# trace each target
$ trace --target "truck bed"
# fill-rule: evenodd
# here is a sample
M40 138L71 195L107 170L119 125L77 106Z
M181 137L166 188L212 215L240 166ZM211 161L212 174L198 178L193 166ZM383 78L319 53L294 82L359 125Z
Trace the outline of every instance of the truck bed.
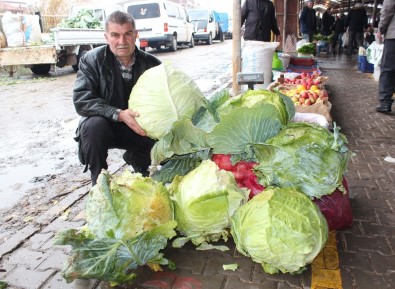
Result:
M0 49L0 66L5 66L28 65L40 63L45 63L49 64L56 63L57 61L56 49L54 45L45 45L35 46L31 46L9 47Z
M58 47L62 46L79 45L95 45L106 44L106 40L104 36L104 29L91 29L69 28L54 28L50 30L54 33L55 44Z

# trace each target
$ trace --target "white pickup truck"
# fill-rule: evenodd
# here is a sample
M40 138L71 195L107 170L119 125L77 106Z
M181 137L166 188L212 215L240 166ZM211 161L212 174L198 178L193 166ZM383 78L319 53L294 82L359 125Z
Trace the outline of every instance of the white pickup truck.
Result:
M78 69L78 63L81 56L87 51L106 43L104 35L104 29L91 29L69 28L54 28L50 30L53 34L54 42L47 45L32 45L0 48L0 66L5 67L11 67L8 71L13 71L12 67L21 65L29 67L34 74L40 75L49 73L50 69L53 64L57 67L72 66L76 72ZM118 5L97 5L93 6L83 5L71 8L70 16L74 15L79 9L90 9L97 18L102 21L115 10L123 10L123 7Z

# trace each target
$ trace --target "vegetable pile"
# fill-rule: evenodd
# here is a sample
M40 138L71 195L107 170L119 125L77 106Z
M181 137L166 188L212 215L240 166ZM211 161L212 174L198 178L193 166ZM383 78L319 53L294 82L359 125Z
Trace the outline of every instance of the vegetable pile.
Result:
M75 17L71 17L66 19L63 19L61 23L57 26L59 27L64 28L72 28L93 29L103 29L103 23L93 15L92 11L84 9L81 9L77 14Z
M157 270L161 264L176 267L160 252L170 240L172 246L178 248L190 241L200 250L214 249L227 250L226 246L214 243L232 236L238 251L259 263L267 273L285 272L300 273L315 258L325 245L328 235L328 223L315 202L341 188L350 153L346 146L347 140L336 125L333 132L317 125L291 122L295 114L295 107L291 99L281 93L264 90L249 91L232 98L225 90L206 100L195 83L185 74L162 64L145 72L139 79L130 96L129 108L138 111L140 115L136 120L149 136L157 140L151 152L152 167L156 168L147 179L138 174L125 171L120 177L110 176L105 170L100 174L97 185L92 187L87 204L87 226L81 230L69 230L58 233L55 243L72 246L71 256L62 273L66 280L97 278L115 283L130 282L135 278L134 270L137 266L148 265ZM152 86L152 79L156 79L157 85ZM325 201L321 207L328 208Z

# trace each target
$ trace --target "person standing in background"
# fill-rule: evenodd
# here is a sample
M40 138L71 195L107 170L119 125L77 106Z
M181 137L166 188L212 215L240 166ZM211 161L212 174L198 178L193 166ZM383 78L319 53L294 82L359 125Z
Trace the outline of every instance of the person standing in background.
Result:
M380 20L378 27L377 38L381 40L384 38L384 46L380 69L380 74L378 88L378 94L379 104L376 108L376 112L387 113L391 112L392 103L394 102L393 95L395 91L395 15L395 0L384 0L383 3L380 14Z
M311 0L307 1L307 2L306 6L304 6L300 16L300 30L302 34L302 38L309 42L313 42L313 35L317 28L317 24L316 13L315 9L313 9L314 3L315 2Z
M245 23L245 31L243 36L245 40L253 40L269 42L271 39L271 31L276 35L277 40L279 40L280 32L275 15L275 10L274 6L272 2L268 0L246 0L243 4L241 8L241 24Z
M331 13L331 8L329 8L323 13L320 31L323 36L328 36L331 34L331 30L333 23L334 25L335 19Z
M339 46L338 53L341 54L342 52L343 46L343 42L342 38L345 31L344 24L344 15L340 13L338 15L337 13L336 19L332 27L334 27L332 29L334 33L334 36L332 46L333 50L331 51L335 52L336 50L336 45L339 44Z
M345 27L348 28L349 37L348 54L350 56L352 55L355 42L357 45L357 47L363 46L364 36L364 29L367 29L368 24L367 19L367 14L366 10L362 4L360 0L356 0L355 6L351 8L346 18Z

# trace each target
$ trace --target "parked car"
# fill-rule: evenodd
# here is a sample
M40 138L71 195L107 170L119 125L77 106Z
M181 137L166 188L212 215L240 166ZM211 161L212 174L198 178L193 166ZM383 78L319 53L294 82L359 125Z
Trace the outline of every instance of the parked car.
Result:
M192 48L194 46L193 27L185 10L182 6L173 2L157 0L147 0L143 1L135 1L124 4L124 9L133 16L136 22L136 27L139 33L140 47L143 51L147 47L159 49L163 47L170 48L171 51L176 51L178 45L187 45Z
M194 35L195 41L205 41L207 45L211 45L213 40L218 40L223 41L224 39L223 34L221 28L219 16L215 11L209 9L205 9L195 8L197 9L192 9L186 10L194 27L194 31L195 31Z

